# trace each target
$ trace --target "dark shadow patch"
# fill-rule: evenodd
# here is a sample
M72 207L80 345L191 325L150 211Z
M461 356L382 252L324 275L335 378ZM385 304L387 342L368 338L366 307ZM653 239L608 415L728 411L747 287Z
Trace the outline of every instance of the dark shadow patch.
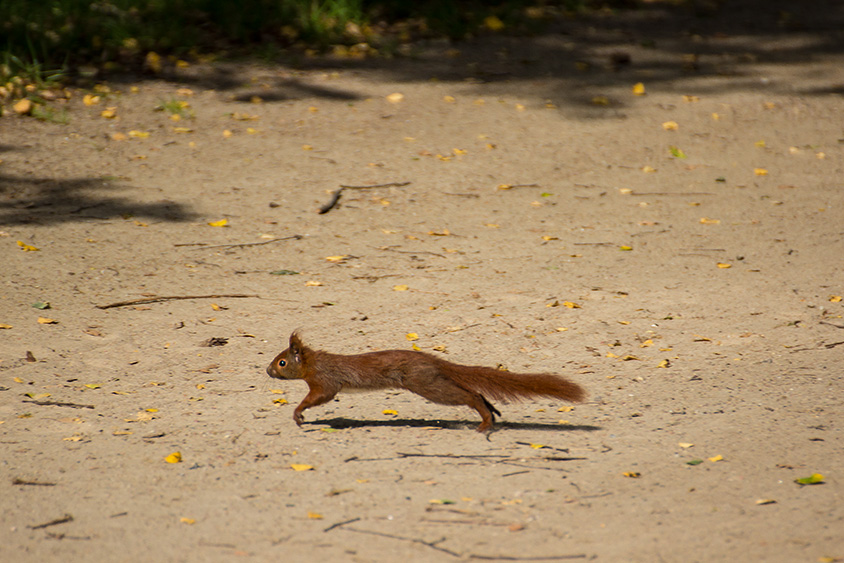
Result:
M180 222L194 219L198 216L182 204L166 200L155 202L139 202L116 194L124 188L114 178L102 177L55 179L32 176L18 176L0 173L0 224L9 225L34 224L55 224L89 219L102 220L118 218L140 217L150 220Z
M385 420L350 419L342 417L310 421L305 421L305 425L326 425L333 429L372 428L417 428L428 427L457 430L476 429L480 422L465 420L439 420L402 418ZM596 431L602 428L598 426L588 425L567 425L500 421L495 423L493 431L504 429L546 431Z

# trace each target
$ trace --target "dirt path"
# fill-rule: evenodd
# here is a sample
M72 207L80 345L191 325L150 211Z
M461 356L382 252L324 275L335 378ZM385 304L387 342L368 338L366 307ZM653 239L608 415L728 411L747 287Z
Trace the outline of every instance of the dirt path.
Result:
M467 46L421 45L419 61L313 61L305 70L225 64L177 70L167 79L109 83L94 106L72 97L68 126L9 116L0 118L0 323L10 326L0 331L0 560L232 560L437 561L596 558L607 561L830 561L844 559L844 455L841 417L844 355L844 98L844 56L813 48L823 34L684 36L650 50L608 25L525 40L488 38ZM542 401L499 406L504 418L488 438L474 432L477 414L394 392L350 395L308 412L303 430L290 419L306 385L269 381L263 369L297 327L311 346L344 353L416 346L462 363L564 373L590 390L589 403L574 406ZM154 107L174 99L190 104L179 122ZM138 298L221 295L102 308L97 307ZM381 186L344 190L337 207L317 215L339 186ZM824 484L801 486L794 479L822 473Z

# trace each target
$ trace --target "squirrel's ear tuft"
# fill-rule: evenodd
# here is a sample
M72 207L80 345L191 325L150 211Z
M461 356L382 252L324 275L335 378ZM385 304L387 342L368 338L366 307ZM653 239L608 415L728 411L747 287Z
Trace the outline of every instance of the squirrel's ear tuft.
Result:
M290 337L289 341L289 345L291 350L301 350L304 346L298 333L299 332L293 332Z

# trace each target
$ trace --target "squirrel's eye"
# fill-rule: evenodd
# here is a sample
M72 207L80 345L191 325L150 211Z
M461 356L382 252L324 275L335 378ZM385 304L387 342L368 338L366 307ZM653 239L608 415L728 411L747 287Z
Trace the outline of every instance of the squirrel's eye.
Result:
M286 365L286 360L279 360L278 364L280 368L281 367L285 367Z

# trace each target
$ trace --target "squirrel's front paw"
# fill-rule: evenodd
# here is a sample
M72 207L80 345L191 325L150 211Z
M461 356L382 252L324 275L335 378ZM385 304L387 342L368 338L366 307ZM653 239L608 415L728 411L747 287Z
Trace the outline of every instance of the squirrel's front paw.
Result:
M302 414L297 412L294 412L293 419L296 423L297 425L301 427L304 422L304 418Z

